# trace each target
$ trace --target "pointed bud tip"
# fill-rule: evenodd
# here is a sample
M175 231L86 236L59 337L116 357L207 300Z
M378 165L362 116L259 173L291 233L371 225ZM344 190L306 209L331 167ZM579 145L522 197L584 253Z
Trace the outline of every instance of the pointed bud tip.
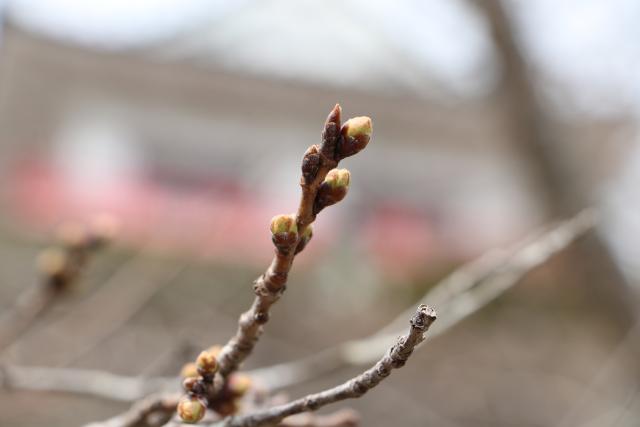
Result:
M344 126L346 130L347 136L354 137L361 135L365 135L370 137L372 133L372 122L370 118L366 116L362 116L358 117L352 118L345 122Z
M340 125L342 110L340 104L337 103L327 116L326 123L336 123L339 128Z

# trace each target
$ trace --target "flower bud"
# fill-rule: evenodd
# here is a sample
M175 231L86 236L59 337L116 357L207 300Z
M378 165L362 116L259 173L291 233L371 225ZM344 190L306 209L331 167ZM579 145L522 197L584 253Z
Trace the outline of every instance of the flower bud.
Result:
M252 385L252 380L248 375L240 373L235 373L229 377L229 381L228 384L229 390L234 396L239 397L243 396L250 389Z
M218 369L218 365L216 357L207 351L202 351L196 360L196 364L197 370L200 375L212 375L216 373Z
M341 129L342 138L339 144L337 154L339 159L345 158L353 155L365 148L368 143L369 143L372 132L372 120L368 117L363 116L353 118L344 123Z
M320 212L323 208L334 204L342 200L346 196L350 181L350 174L348 170L344 169L334 169L329 171L318 191L314 205L314 214Z
M295 215L278 215L272 218L270 229L272 233L272 239L276 247L286 247L295 243L298 237L296 220Z
M182 420L187 423L196 423L202 420L205 414L206 410L206 406L204 402L199 398L191 395L187 395L182 397L178 403L177 410L178 414Z
M186 364L182 367L180 375L184 378L196 378L199 376L197 367L195 363L191 362Z

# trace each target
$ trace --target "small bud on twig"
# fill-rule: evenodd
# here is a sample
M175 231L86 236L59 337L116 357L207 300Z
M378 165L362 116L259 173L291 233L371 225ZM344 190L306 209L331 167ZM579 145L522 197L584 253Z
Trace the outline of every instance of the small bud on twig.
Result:
M295 215L278 215L272 218L270 229L272 233L272 239L277 248L285 248L291 246L297 241L298 233Z
M206 411L206 406L204 402L199 398L195 396L188 395L181 398L179 402L177 407L177 411L180 417L184 422L189 423L196 423L203 419Z
M182 367L180 375L184 378L196 378L199 376L196 364L192 362L186 364Z
M329 171L325 179L321 185L318 191L314 205L314 214L316 214L326 207L334 204L342 200L346 196L350 181L350 174L348 170L344 169L334 169Z
M216 357L207 351L202 351L196 360L196 364L197 370L200 375L212 375L216 373L218 369L218 363Z
M357 153L366 147L370 140L372 132L372 122L370 118L365 116L350 119L342 125L341 132L342 138L339 143L337 155L338 159L349 157Z

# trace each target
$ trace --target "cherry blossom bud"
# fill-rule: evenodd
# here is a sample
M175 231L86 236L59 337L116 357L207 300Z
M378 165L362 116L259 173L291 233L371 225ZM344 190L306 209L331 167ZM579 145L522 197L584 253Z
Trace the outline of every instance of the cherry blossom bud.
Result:
M278 215L272 218L270 229L272 233L272 239L277 248L287 247L295 243L298 237L296 220L295 215Z
M199 398L195 396L190 395L186 395L181 398L178 404L177 409L178 414L183 421L187 423L196 423L202 420L205 414L206 410L206 406L204 402Z
M370 140L372 132L372 120L368 117L363 116L353 118L344 123L341 129L342 138L338 147L338 155L339 159L345 158L354 155L366 147Z
M196 364L197 370L200 375L212 375L216 373L218 369L218 363L216 357L207 351L202 351L196 360Z
M350 181L350 174L348 170L344 169L334 169L329 171L318 191L314 205L314 214L316 214L326 207L334 204L342 200L346 196Z

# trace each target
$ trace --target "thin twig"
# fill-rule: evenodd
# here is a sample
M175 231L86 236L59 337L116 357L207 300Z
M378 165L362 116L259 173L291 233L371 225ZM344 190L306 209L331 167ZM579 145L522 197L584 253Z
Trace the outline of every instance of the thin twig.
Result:
M135 377L118 375L102 371L70 368L53 368L30 366L6 366L0 368L0 387L7 389L15 389L37 391L52 391L84 394L112 400L129 402L141 399L153 393L165 392L170 393L179 391L179 379L174 377Z
M357 412L351 409L342 409L331 414L325 415L319 415L311 413L300 414L289 417L278 424L278 427L354 427L358 425L360 418Z
M272 305L278 301L284 291L289 273L296 253L296 249L307 228L315 220L314 204L318 190L329 171L337 166L338 162L335 157L335 152L337 140L340 134L341 110L340 106L336 105L327 118L323 135L322 145L312 153L307 152L303 161L303 174L305 174L305 162L309 162L309 156L313 156L314 167L313 174L306 174L301 180L302 195L296 215L297 231L298 239L286 248L276 248L275 255L266 272L257 279L254 284L255 299L250 309L241 315L238 324L238 329L235 335L223 348L218 357L220 375L225 377L238 368L241 363L249 356L261 334L263 326L269 319L269 312Z
M431 305L437 304L443 314L430 335L436 336L445 332L469 315L479 310L518 283L522 277L535 268L545 263L548 259L568 246L593 228L598 220L594 209L588 209L542 233L537 232L511 249L503 250L495 250L459 268L432 288L419 302ZM276 365L247 372L271 390L275 390L312 379L346 366L356 366L373 362L397 335L398 328L384 327L383 331L358 340L349 341L300 360ZM397 324L395 319L390 325Z
M376 386L388 376L393 369L401 368L411 355L415 347L423 341L425 333L436 318L435 310L422 304L410 320L410 328L408 334L401 337L373 367L363 373L340 385L330 389L298 399L289 403L262 410L259 410L247 415L230 417L212 426L219 427L257 427L277 423L289 416L305 412L314 411L326 405L347 399L360 397Z

